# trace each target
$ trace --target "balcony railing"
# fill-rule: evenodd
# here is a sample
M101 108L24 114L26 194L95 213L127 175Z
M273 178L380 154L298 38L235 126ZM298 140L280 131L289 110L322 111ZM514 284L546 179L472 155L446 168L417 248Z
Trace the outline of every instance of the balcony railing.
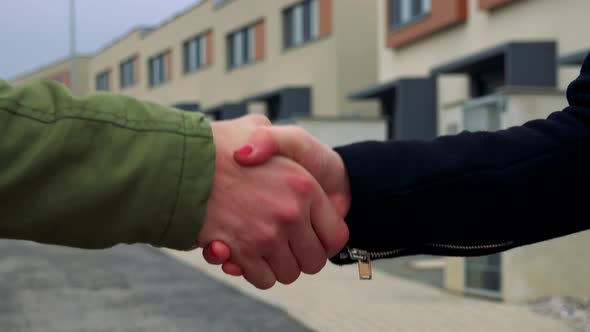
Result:
M506 110L506 96L493 94L495 95L491 95L466 101L463 106L463 125L465 130L470 131L495 131L501 129L501 113Z

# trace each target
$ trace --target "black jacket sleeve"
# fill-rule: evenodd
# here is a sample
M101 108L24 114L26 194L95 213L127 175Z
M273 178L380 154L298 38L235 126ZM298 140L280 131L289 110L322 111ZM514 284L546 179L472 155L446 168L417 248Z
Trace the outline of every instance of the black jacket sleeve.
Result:
M531 121L523 125L496 132L465 132L452 136L445 136L429 141L364 142L336 148L346 165L350 179L352 194L352 207L346 219L351 232L348 247L374 252L373 259L421 253L450 256L470 256L488 254L585 230L590 228L590 219L586 214L590 197L588 193L590 189L590 54L582 67L581 75L567 88L569 106L552 114L546 119ZM338 264L351 262L344 251L331 261Z

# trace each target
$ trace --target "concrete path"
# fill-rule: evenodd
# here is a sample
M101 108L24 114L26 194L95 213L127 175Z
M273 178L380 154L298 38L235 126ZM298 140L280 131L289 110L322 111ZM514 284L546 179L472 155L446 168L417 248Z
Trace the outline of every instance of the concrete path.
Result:
M0 241L0 332L30 331L51 332L97 331L102 332L129 332L154 331L158 332L219 331L279 331L302 332L308 330L279 310L212 279L201 272L164 254L160 250L141 246L121 246L107 251L86 251L14 241Z
M313 330L331 332L361 331L428 332L549 332L572 331L569 327L558 321L536 314L526 307L451 295L434 287L396 277L386 273L374 270L374 278L370 281L359 281L356 267L337 267L329 264L318 276L305 276L290 286L278 286L268 291L258 291L241 279L223 275L219 267L206 265L200 253L185 253L173 251L165 251L170 255L186 262L229 285L267 302L281 307L292 316L304 323Z

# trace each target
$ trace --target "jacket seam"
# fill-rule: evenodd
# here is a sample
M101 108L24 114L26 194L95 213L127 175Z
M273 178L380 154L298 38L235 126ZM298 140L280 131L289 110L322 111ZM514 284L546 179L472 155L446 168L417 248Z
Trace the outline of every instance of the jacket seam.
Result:
M173 205L173 209L169 219L158 242L161 246L162 245L172 226L178 207L178 203L180 199L181 189L184 178L186 155L187 148L186 150L187 141L186 136L183 136L182 152L181 155L180 175L178 178L177 187L174 201ZM182 116L182 122L184 126L185 118L186 117Z
M163 132L192 137L211 138L211 135L208 135L200 133L188 133L180 131L180 127L177 123L165 121L148 121L130 120L124 116L118 114L88 109L82 107L78 108L87 113L101 114L122 119L127 123L134 123L138 125L156 125L160 124L176 126L178 129L152 128L137 128L121 123L122 121L103 120L82 116L58 116L55 111L48 113L44 111L15 103L17 107L41 114L48 114L55 118L47 121L31 115L23 114L17 110L13 110L0 106L0 110L18 117L24 118L46 124L54 124L62 120L82 120L92 122L109 124L124 129L140 132ZM75 110L70 106L65 106L61 109ZM183 126L183 130L187 127Z

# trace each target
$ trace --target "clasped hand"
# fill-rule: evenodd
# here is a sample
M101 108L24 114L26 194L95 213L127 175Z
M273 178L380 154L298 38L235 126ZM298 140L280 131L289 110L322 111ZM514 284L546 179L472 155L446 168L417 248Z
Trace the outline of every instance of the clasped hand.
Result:
M347 172L339 155L327 146L322 144L302 129L294 126L273 127L266 117L259 115L250 115L236 120L213 122L211 126L216 150L214 183L210 194L205 221L195 245L204 248L203 255L210 264L221 264L225 273L236 276L242 276L257 288L268 289L278 282L285 284L293 283L302 273L315 274L324 267L328 259L339 252L347 243L349 234L344 219L350 206L350 191Z

